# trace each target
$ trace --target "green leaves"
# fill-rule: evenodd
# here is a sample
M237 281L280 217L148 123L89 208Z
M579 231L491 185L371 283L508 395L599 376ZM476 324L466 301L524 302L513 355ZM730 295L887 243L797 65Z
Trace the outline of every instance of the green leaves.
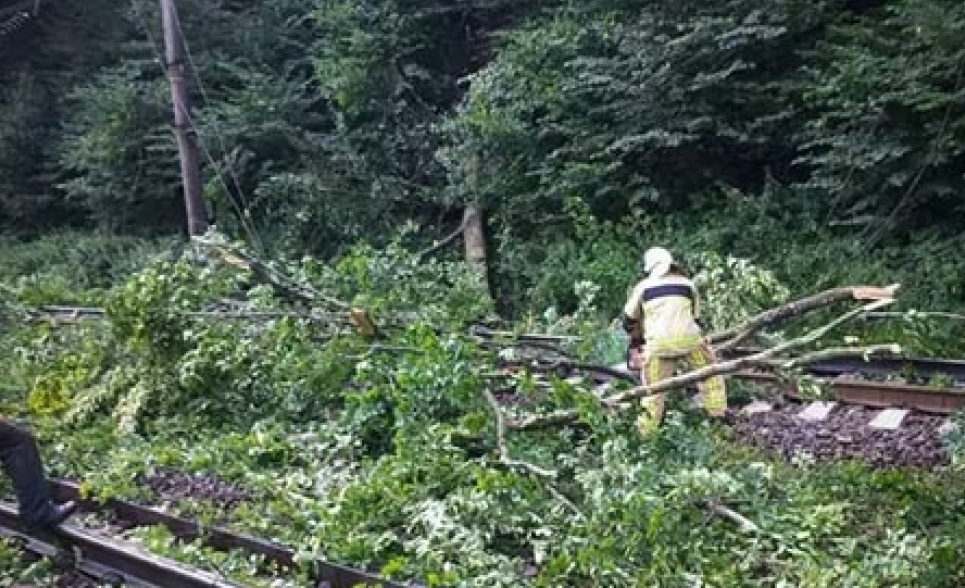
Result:
M831 194L831 214L844 220L871 215L875 220L864 235L873 244L888 234L902 235L921 228L916 219L932 219L936 210L961 210L961 177L957 172L962 154L954 146L965 131L961 123L965 107L961 90L965 54L957 41L965 27L965 13L959 3L940 2L890 3L882 11L833 28L805 73L803 97L811 115L803 128L799 165L812 171L803 187Z

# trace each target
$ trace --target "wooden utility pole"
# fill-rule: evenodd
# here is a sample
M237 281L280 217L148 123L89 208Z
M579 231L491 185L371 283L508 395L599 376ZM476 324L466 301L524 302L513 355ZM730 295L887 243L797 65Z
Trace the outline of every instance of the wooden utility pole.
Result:
M191 121L190 106L185 77L184 52L176 8L173 0L160 0L164 37L166 66L170 82L174 116L174 130L178 144L188 230L190 236L201 235L208 229L207 214L202 196L196 131Z

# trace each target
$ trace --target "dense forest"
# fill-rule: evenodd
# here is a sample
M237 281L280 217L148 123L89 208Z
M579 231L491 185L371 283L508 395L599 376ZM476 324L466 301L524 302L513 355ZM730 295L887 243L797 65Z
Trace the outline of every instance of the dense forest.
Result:
M535 411L579 408L585 426L518 432L507 443L479 389L489 389L493 351L462 335L471 321L580 339L572 355L598 363L623 361L625 339L613 326L648 246L662 245L677 254L706 297L708 329L719 330L791 298L838 286L902 284L896 306L831 337L833 344L895 342L918 355L960 356L965 350L965 2L953 0L177 0L210 232L190 245L157 1L45 0L17 13L0 2L0 374L0 412L32 421L54 474L77 478L94 495L145 498L143 480L164 471L215 474L247 490L250 501L230 513L187 499L180 510L298 545L305 558L321 556L434 586L956 586L965 581L960 457L948 476L774 460L732 443L727 433L686 410L675 411L655 441L639 440L630 419L605 413L582 384L514 379L516 394L541 400ZM692 507L712 497L737 504L767 532L746 535ZM331 318L352 305L370 310L379 325L376 344ZM94 308L104 320L36 321L35 307L54 304ZM137 539L161 552L195 561L201 556L154 533ZM204 313L282 312L278 320L204 321ZM240 559L218 564L255 583L257 565ZM829 316L819 313L772 336L785 341ZM535 469L507 467L509 451ZM0 566L13 558L0 541Z
M752 258L797 285L831 284L850 277L896 275L913 289L920 306L958 308L965 302L960 267L965 120L963 82L965 8L953 1L749 2L422 2L281 0L266 2L183 0L179 6L189 56L210 215L219 228L274 255L339 255L359 240L380 244L410 222L427 242L457 228L467 202L484 210L498 300L507 312L520 311L520 299L573 306L569 277L593 279L621 297L626 286L612 275L620 264L634 265L645 244L659 242L684 252L705 249ZM184 225L156 2L45 2L37 17L5 26L0 41L0 222L5 233L26 237L55 229L91 229L111 235L169 235Z

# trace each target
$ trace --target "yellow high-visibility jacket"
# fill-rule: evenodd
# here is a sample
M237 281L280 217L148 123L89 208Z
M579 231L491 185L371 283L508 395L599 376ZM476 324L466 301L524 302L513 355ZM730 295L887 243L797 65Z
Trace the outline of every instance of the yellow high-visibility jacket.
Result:
M693 282L686 277L675 275L670 275L657 278L647 278L639 282L632 290L623 311L625 315L631 319L640 320L642 315L643 332L645 339L645 355L652 357L670 357L682 355L701 345L703 341L702 331L695 321L699 311L699 298Z

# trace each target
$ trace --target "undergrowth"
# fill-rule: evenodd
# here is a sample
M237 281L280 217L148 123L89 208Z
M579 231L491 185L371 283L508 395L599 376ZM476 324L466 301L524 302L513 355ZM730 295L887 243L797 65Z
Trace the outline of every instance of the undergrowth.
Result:
M965 581L961 536L965 528L961 473L873 472L855 463L824 467L802 461L787 464L733 445L726 433L676 399L660 435L644 442L634 431L632 414L607 417L585 385L561 380L509 379L495 370L495 351L466 336L467 322L492 313L477 277L459 262L425 262L397 242L382 251L361 245L333 264L305 258L276 267L315 290L371 309L381 331L375 339L346 328L343 311L315 314L231 264L189 256L154 259L109 289L81 293L107 308L107 320L60 327L12 322L0 345L0 369L11 376L0 399L0 411L29 420L38 434L52 474L79 479L86 494L153 501L141 480L162 468L216 475L248 490L254 498L230 512L197 499L171 505L180 512L298 547L300 562L323 558L363 566L394 578L423 580L428 586L954 586ZM564 266L572 293L558 299L540 295L564 284L533 289L532 307L514 327L581 337L571 351L585 360L612 361L622 345L610 322L623 294L611 292L625 274L628 286L637 271L616 258L634 253L628 246L597 262L613 264L606 280ZM796 294L775 272L740 257L682 247L683 257L703 289L710 319L720 328ZM501 463L491 408L480 390L507 384L539 410L579 406L586 426L509 435L506 448L514 458L556 473L552 478L529 474ZM251 563L189 545L172 548L162 531L146 530L138 537L154 550L179 558L229 567L237 578L255 580ZM707 501L726 503L761 527L758 533L743 533L730 521L708 512ZM284 311L292 316L216 321L203 315L214 306L239 312ZM617 240L624 229L589 224L586 233Z

